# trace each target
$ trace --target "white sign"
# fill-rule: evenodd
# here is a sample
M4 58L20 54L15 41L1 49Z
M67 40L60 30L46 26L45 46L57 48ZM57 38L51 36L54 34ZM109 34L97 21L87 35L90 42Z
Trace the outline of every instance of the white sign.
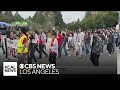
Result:
M8 52L8 56L16 57L17 55L17 44L18 40L11 40L7 38L7 46Z

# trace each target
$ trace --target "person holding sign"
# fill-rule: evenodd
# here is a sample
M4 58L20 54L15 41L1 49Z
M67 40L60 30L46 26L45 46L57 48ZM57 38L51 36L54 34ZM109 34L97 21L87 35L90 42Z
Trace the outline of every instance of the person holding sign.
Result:
M24 27L22 27L22 29L21 27L19 31L20 37L18 41L17 47L18 59L18 63L21 64L19 63L24 63L25 59L28 55L28 40L26 35L26 31Z

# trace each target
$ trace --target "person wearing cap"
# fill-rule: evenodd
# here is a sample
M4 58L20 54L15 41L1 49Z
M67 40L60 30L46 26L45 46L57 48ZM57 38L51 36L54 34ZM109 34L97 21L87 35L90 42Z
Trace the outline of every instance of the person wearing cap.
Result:
M52 39L50 44L49 53L49 61L51 64L55 64L56 66L56 57L58 54L58 41L56 37L57 36L55 32L53 32L52 35Z
M21 63L28 63L24 61L27 60L28 52L28 40L26 34L26 29L24 28L19 28L19 31L20 37L18 41L17 48L18 57L18 61L19 65Z
M92 62L94 66L99 66L99 59L102 47L102 39L100 37L100 31L99 31L95 32L95 33L93 37L92 47L91 52L90 59Z

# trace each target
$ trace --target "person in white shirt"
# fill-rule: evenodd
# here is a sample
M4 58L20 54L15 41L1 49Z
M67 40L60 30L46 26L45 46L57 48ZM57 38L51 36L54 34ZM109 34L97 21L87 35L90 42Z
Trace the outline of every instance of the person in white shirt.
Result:
M83 56L83 52L84 42L84 38L85 34L82 29L79 36L79 42L80 54L80 60Z
M43 58L42 57L42 53L44 53L47 59L48 55L44 50L46 41L46 37L45 33L41 30L40 32L39 43L39 50L40 52L38 60L39 59Z
M39 49L38 48L39 43L38 45L39 39L39 34L37 30L35 30L34 36L35 40L34 38L36 46L36 50L39 54L40 53Z
M77 31L76 35L75 39L76 37L75 45L76 49L75 47L76 51L75 49L76 53L77 56L79 53L80 47L79 49L79 44L80 40L78 39L80 39L80 35L79 31Z
M68 36L68 45L70 53L68 56L74 55L75 57L75 40L73 32L72 35L71 33L69 38Z

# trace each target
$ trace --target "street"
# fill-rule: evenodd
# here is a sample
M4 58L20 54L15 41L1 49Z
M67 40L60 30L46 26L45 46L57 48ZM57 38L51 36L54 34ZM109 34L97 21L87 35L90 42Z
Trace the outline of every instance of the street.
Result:
M55 68L59 68L60 72L60 74L116 74L117 57L117 47L115 50L114 54L113 54L110 56L108 56L108 53L106 49L106 45L104 48L104 52L100 57L99 61L100 65L97 67L93 66L93 65L90 60L89 57L91 56L87 55L89 56L84 56L83 59L78 59L78 56L65 56L64 52L62 49L62 54L61 58L58 59L57 57L57 67ZM18 59L11 59L9 60L4 57L6 56L2 54L2 50L0 47L0 67L1 65L0 71L2 71L2 63L5 61L15 61ZM43 54L43 58L42 59L38 59L38 60L37 64L38 63L41 64L46 63L44 64L49 64L48 58L46 58ZM49 45L50 40L49 39L47 44L46 45L46 49L47 47L46 51L48 51ZM38 58L38 54L36 51L35 56L36 54L36 58ZM37 63L34 60L33 59L33 63ZM119 61L119 65L120 67L120 63ZM119 54L118 57L120 58Z

